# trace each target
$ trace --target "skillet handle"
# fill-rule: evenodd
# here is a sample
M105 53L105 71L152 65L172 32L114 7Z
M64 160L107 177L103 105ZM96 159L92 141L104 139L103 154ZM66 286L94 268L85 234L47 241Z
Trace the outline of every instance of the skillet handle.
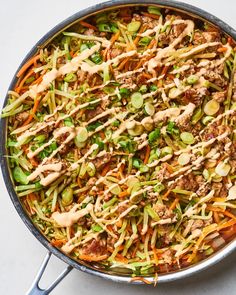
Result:
M47 295L62 281L73 268L74 267L69 266L63 270L61 274L54 280L49 287L45 289L41 289L39 286L39 283L44 272L50 259L52 253L50 252L48 252L45 257L36 276L30 288L26 294L27 295Z

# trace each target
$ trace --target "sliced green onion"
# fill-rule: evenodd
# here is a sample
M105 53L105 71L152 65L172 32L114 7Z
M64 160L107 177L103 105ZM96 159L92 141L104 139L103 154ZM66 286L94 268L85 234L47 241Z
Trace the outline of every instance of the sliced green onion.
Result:
M137 21L133 21L127 25L127 30L130 32L137 32L139 29L141 25L141 22Z
M142 107L143 105L143 97L141 93L140 92L136 92L132 94L131 97L131 103L134 108L138 109Z
M102 63L102 59L101 55L97 52L96 52L91 56L91 60L96 64L101 64Z
M123 97L127 97L130 93L129 89L125 88L120 88L119 90L119 94Z
M148 102L146 104L145 102L144 109L145 111L148 115L153 116L155 112L155 108L152 103Z
M20 183L25 185L29 183L27 176L19 166L16 166L13 171L13 176L16 181Z
M182 166L184 166L189 163L191 159L191 155L188 153L184 153L180 154L180 155L178 159L178 163Z
M73 201L73 189L70 187L65 188L62 192L62 202L63 206L67 206L71 204Z
M70 82L74 82L78 79L77 78L76 74L72 73L68 73L64 78L64 81L70 83Z
M111 28L109 24L101 23L99 23L98 26L99 31L102 32L112 32Z
M199 77L195 75L192 75L187 78L187 83L191 85L195 84L197 81L198 83Z
M80 48L80 52L81 52L89 48L87 44L83 43L84 44L81 44Z
M45 141L46 137L46 135L42 134L37 136L36 136L34 140L38 142L39 143L43 143Z
M203 118L202 117L202 122L205 126L206 125L215 118L212 116L207 116Z
M90 161L87 165L87 172L90 177L94 176L96 172L96 168L94 164L91 162Z
M212 99L213 100L208 101L204 107L204 111L206 115L210 116L214 115L219 111L220 107L220 105L216 100Z
M157 90L158 88L156 85L152 84L149 88L151 92L153 92Z
M133 166L138 169L139 169L141 164L141 160L136 158L134 158L133 161Z
M155 185L153 189L155 193L156 192L159 193L165 189L165 186L161 183L159 183Z
M77 131L76 140L78 142L85 142L88 138L88 132L86 128L84 127L79 127Z
M104 83L108 82L110 79L109 65L105 65L103 71L103 79Z
M149 171L149 167L144 164L141 164L139 170L141 173L145 173Z
M139 90L139 92L144 93L146 93L148 90L147 85L142 85Z
M143 46L147 46L150 42L152 39L150 37L146 36L144 37L142 37L139 42L139 45Z
M227 163L221 162L216 166L215 171L219 176L227 176L231 168L231 166Z
M91 227L91 229L95 232L99 232L103 230L103 228L99 225L97 224L93 224Z
M116 203L118 199L115 197L112 198L112 199L105 203L104 203L102 207L104 208L102 209L105 209L111 206Z
M186 144L192 144L195 142L194 135L193 137L192 133L188 132L182 132L180 135L181 140Z
M160 137L161 131L160 133L160 128L156 128L155 130L149 133L148 138L149 142L151 143L153 142Z
M160 8L159 8L155 6L148 6L147 11L149 12L147 13L158 15L162 16L161 15Z
M169 154L173 154L173 149L169 146L167 146L161 149L161 156L163 156L163 157Z

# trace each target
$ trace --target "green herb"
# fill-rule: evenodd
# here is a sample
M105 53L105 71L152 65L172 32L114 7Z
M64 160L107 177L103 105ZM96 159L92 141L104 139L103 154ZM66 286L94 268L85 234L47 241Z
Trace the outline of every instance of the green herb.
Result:
M26 173L24 173L22 169L18 166L16 166L13 171L13 176L15 180L16 181L22 184L26 184L25 185L29 183L29 181L27 177Z
M160 133L160 128L156 128L155 130L149 133L148 137L149 143L152 143L153 142L160 137L161 131Z

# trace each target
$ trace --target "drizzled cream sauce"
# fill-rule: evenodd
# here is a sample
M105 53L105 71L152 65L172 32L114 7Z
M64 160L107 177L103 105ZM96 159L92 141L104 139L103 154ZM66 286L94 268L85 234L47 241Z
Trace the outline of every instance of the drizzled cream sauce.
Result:
M97 44L90 48L85 50L78 55L80 56L73 57L71 61L62 66L59 70L55 69L53 69L44 75L43 78L42 82L40 84L31 86L29 92L29 96L33 97L31 98L36 98L38 94L42 92L47 89L54 80L58 77L62 75L67 75L65 74L77 71L82 61L88 58L94 53L99 50L101 45L98 42Z
M186 26L182 33L167 47L159 50L156 56L148 61L148 67L147 67L149 72L155 73L154 69L160 64L161 64L161 60L166 57L168 57L169 54L175 51L175 46L176 46L181 42L184 37L193 32L194 28L194 22L190 20L176 20L172 23L175 24L182 24L180 23L186 24Z
M72 225L76 222L81 218L86 215L93 209L93 205L92 204L88 204L86 207L77 211L74 211L78 208L76 207L72 208L69 212L62 212L64 213L54 212L52 215L53 220L60 226L63 227L67 227Z

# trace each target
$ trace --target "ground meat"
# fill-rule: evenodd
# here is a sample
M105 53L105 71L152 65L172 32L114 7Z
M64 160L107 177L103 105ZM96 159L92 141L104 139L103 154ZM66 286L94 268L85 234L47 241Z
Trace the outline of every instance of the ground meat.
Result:
M104 165L110 161L111 157L112 156L108 153L103 156L101 157L98 157L93 160L92 161L95 166L97 170L101 169Z
M106 240L104 239L93 239L93 240L88 242L83 248L83 253L87 255L91 255L91 254L95 256L99 256L103 255L107 253L107 249Z
M148 79L149 79L145 74L141 73L142 74L138 74L136 80L136 84L139 86L145 85Z
M83 70L78 70L77 73L77 82L80 84L84 83L86 79L87 76L86 72L82 71Z
M65 141L70 134L68 132L56 138L56 143L57 141L58 146L62 146L63 142L65 142ZM73 143L71 140L70 142L66 143L59 152L59 154L63 155L64 154L68 153L70 149L70 148Z
M165 263L170 264L168 265L172 264L172 257L174 257L172 252L171 249L169 249L165 251L162 255L162 259L163 259Z
M169 177L171 173L168 170L167 165L169 164L165 163L162 163L161 165L161 169L156 173L156 177L160 182L164 180L164 178L168 178Z
M172 210L169 210L165 205L157 203L153 205L153 209L154 209L161 219L173 218L175 215Z
M215 195L213 196L223 198L227 197L228 193L228 189L225 186L225 185L219 182L215 183L212 184L212 189L215 190Z
M20 124L24 123L27 119L29 115L29 113L25 111L23 112L22 112L16 115L15 118Z
M192 232L197 229L200 228L202 228L204 224L205 223L201 220L195 220L192 225L191 228L191 232Z
M117 212L120 214L127 210L129 207L129 205L127 204L125 204L121 206L118 206Z
M132 20L133 21L139 21L146 25L147 29L152 29L158 25L158 20L151 18L147 16L142 15L134 14Z
M194 174L193 173L189 173L189 174L184 176L180 179L179 179L175 185L175 187L186 190L195 192L199 187L199 184Z
M225 87L227 84L228 83L225 77L222 75L223 71L224 64L221 64L220 66L213 68L215 69L210 68L206 68L206 71L204 75L203 75L205 79L210 81L210 82L214 83L220 87Z
M114 244L117 242L117 238L111 237L113 236L108 236L107 239L107 247L112 248L114 248Z
M94 30L90 28L86 30L85 30L83 34L89 36L94 36Z
M193 43L195 45L205 44L203 43L211 42L220 41L220 35L219 31L215 30L216 31L199 32L195 32L194 34Z
M181 24L177 24L173 25L173 29L172 30L174 37L177 37L183 32L187 25L183 23L179 23Z
M224 101L226 97L226 91L221 91L223 92L216 92L212 93L212 95L213 99L220 103L224 102Z
M93 109L86 110L86 118L88 121L92 119L103 112L104 111L101 106L98 106Z
M205 129L205 132L201 136L203 141L207 141L220 135L228 131L230 135L231 129L229 126L225 125L219 125L219 122L215 122Z
M123 52L122 49L118 48L112 48L111 51L110 55L112 59L118 56Z
M191 102L198 106L202 103L203 98L207 93L207 88L203 87L204 88L191 88L186 90L184 94L187 101L187 102Z

